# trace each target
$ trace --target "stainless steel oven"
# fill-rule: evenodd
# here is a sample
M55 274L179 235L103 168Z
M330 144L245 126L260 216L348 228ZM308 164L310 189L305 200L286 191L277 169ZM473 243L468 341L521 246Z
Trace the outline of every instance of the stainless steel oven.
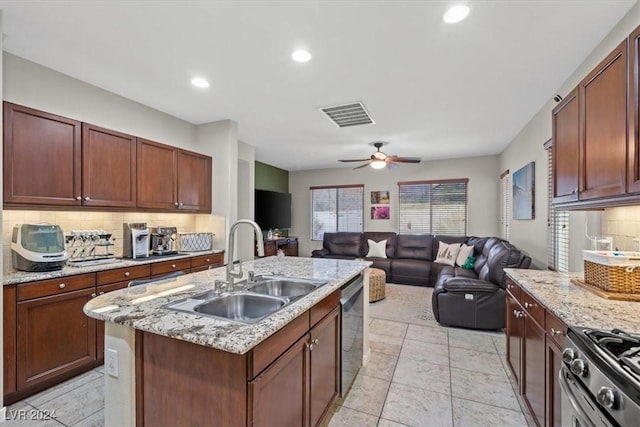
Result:
M567 334L566 345L562 357L563 363L558 375L562 393L562 427L628 427L640 425L640 336L630 334L617 329L611 331L583 328L570 328Z
M341 289L341 304L342 310L341 333L341 388L340 395L344 397L351 386L362 364L363 354L363 281L361 274L358 276L346 283Z

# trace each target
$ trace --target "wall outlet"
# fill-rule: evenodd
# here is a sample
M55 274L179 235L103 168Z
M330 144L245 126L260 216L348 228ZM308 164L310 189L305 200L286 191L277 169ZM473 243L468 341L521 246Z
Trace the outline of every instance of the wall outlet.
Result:
M115 378L118 378L118 354L117 350L113 349L107 349L105 360L105 367L107 374Z

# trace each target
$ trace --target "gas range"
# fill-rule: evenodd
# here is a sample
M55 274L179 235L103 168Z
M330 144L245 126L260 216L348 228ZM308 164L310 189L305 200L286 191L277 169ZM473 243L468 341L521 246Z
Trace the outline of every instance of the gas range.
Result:
M560 381L563 386L565 397L569 399L568 412L579 413L571 422L571 426L634 426L640 424L640 335L631 334L618 329L607 331L595 329L571 327L567 334L566 347L562 356L564 366L560 373ZM563 403L563 419L565 410Z

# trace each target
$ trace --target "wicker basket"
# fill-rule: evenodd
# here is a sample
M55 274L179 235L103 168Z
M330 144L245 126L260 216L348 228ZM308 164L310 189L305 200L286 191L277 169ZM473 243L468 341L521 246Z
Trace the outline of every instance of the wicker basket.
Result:
M188 252L207 251L212 249L213 245L214 234L207 232L201 232L197 233L178 233L178 247L181 252Z
M386 275L384 271L376 268L371 268L370 272L369 281L369 302L375 302L385 298L386 294L385 284L386 280Z
M589 251L584 251L584 278L586 283L611 293L640 294L640 263L636 253L632 253L616 252L617 256L612 253Z

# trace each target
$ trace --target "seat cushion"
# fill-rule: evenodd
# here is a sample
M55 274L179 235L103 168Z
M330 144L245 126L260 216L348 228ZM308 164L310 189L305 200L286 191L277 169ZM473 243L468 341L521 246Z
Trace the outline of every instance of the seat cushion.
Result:
M434 261L433 240L433 235L419 235L399 234L397 237L397 248L395 258L402 259L407 259L431 261Z
M421 260L411 259L393 259L391 262L391 277L387 282L417 285L430 285L430 271L432 263Z
M334 256L341 256L355 258L364 257L362 239L363 241L363 233L349 232L339 232L337 233L324 233L323 244L323 248L328 249L329 253Z

